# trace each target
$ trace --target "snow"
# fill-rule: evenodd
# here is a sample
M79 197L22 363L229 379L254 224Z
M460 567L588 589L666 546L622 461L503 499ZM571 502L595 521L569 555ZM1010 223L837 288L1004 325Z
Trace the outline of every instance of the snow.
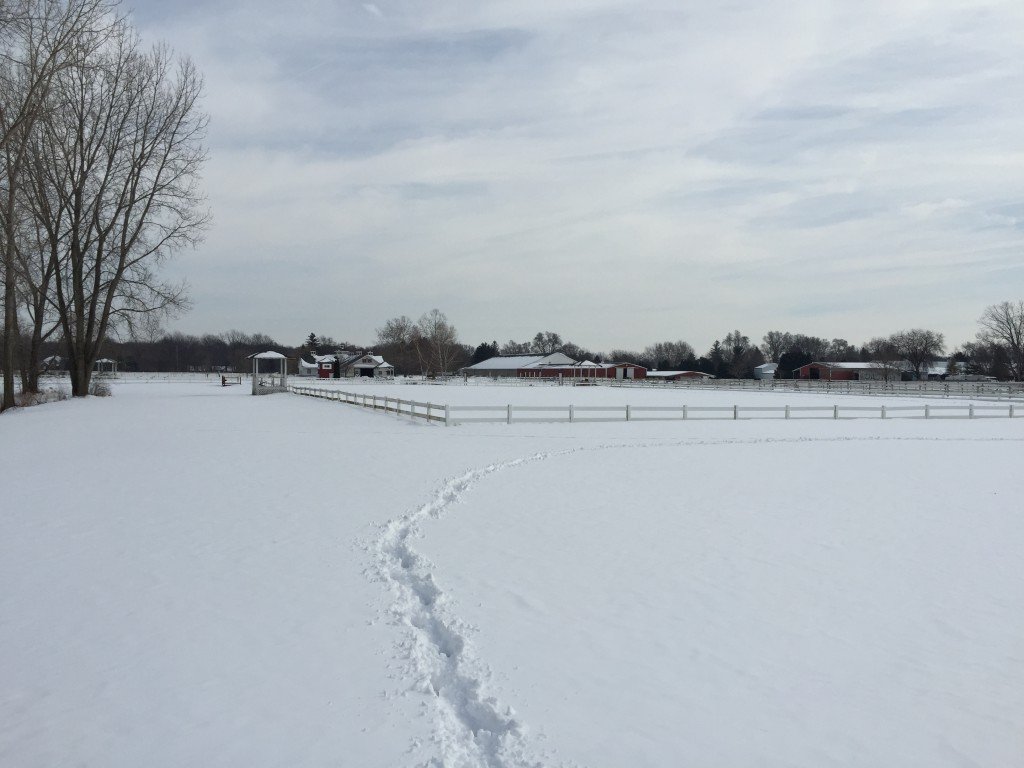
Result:
M1019 514L1022 420L793 420L436 426L291 394L252 398L243 389L198 382L115 383L114 395L17 410L0 417L5 507L0 528L0 765L166 766L197 765L302 766L719 766L1014 765L1024 749L1023 521ZM836 395L552 387L434 387L414 395L434 402L614 404L674 397L695 405L832 403Z

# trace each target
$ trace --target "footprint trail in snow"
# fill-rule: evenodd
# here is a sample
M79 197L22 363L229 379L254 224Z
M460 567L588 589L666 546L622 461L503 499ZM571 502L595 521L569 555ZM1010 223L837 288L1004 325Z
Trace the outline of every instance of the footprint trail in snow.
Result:
M438 518L478 481L491 474L573 451L562 451L557 454L540 453L470 471L446 483L431 501L408 514L387 524L375 547L378 573L398 595L390 610L394 620L413 629L409 661L416 678L415 689L434 697L437 707L435 737L441 749L440 762L434 761L437 768L540 768L541 763L529 757L522 727L512 710L483 692L487 669L467 652L466 629L447 607L447 598L434 582L429 563L410 546L410 540L419 534L419 523L428 518Z

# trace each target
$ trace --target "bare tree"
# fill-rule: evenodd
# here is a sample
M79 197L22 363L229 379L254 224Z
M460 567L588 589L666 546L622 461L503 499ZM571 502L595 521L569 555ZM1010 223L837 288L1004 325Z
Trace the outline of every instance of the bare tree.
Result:
M588 360L594 363L595 354L586 348L580 346L570 341L567 341L562 344L560 351L567 356L574 360L579 361Z
M847 362L856 361L858 352L857 349L846 340L839 338L833 338L830 343L826 351L826 360L837 362Z
M13 243L16 266L17 292L20 309L24 314L24 323L18 323L23 329L20 352L20 365L23 392L39 392L40 357L43 344L60 329L60 320L53 302L53 279L59 253L59 243L49 239L44 228L38 226L38 221L33 215L26 215ZM32 177L30 171L25 177Z
M413 343L416 327L415 323L407 316L402 315L386 321L383 327L376 329L377 343L376 351L384 356L394 366L397 373L404 374L410 374L423 369L418 365L419 358Z
M901 357L907 361L919 381L922 377L922 371L925 365L937 359L942 354L944 347L944 339L943 334L925 329L911 329L893 334L890 338L892 345Z
M415 325L409 317L403 315L398 317L392 318L386 321L384 325L376 330L378 346L382 347L394 345L401 345L408 344L411 340L412 331Z
M1011 375L1015 381L1024 381L1024 301L1011 302L1005 301L986 308L978 322L982 329L977 335L980 341L1002 347L1006 355Z
M531 352L532 348L532 342L517 342L513 340L510 340L501 346L499 352L502 355L512 355L527 354Z
M684 360L695 358L695 351L689 343L682 340L659 342L646 347L641 354L646 367L667 370L673 369L683 364Z
M540 354L549 354L560 350L563 344L560 334L550 331L545 332L538 332L532 341L531 347L531 351Z
M421 363L428 372L441 373L450 372L464 351L458 340L457 332L444 313L435 308L421 316L416 325L413 341L420 356Z
M899 365L902 353L891 338L874 337L864 345L869 355L872 366L878 369L884 380L898 380L902 377Z
M793 335L787 332L775 331L769 331L763 336L763 340L760 348L766 359L772 362L778 362L782 354L790 350L793 345Z
M55 78L71 67L81 66L85 56L101 42L114 24L113 15L118 3L110 0L4 0L0 5L0 147L4 155L0 165L3 187L0 191L0 235L0 257L3 287L3 361L4 389L0 412L14 405L13 388L15 342L17 335L17 290L18 282L15 245L20 219L19 202L22 179L29 143L40 120L46 115Z
M801 353L812 358L812 360L819 361L834 359L830 354L830 349L833 349L835 340L832 344L827 340L820 337L803 334L777 331L770 331L764 335L760 349L767 361L774 362L779 362L783 353Z
M618 349L613 349L606 354L602 355L603 359L612 362L626 362L639 364L643 357L641 353L632 350Z
M67 347L73 396L87 395L94 365L110 332L123 328L130 332L140 319L155 314L168 314L187 306L184 285L164 283L157 274L161 263L180 248L197 244L209 218L196 184L205 156L203 141L208 117L198 107L203 81L190 60L176 61L164 46L144 53L134 32L122 23L106 45L90 55L84 65L65 70L54 80L51 111L46 121L40 161L66 213L64 221L44 220L48 236L65 244L55 270L56 301Z

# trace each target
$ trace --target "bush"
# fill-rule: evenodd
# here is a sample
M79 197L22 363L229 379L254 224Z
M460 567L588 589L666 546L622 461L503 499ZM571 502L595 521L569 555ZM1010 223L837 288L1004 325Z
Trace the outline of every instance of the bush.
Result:
M53 402L70 399L70 394L66 389L57 387L49 387L37 393L23 393L16 395L16 402L19 407L28 407Z
M90 383L89 392L90 395L98 397L107 397L111 395L112 391L108 383L101 381L95 381L95 380Z

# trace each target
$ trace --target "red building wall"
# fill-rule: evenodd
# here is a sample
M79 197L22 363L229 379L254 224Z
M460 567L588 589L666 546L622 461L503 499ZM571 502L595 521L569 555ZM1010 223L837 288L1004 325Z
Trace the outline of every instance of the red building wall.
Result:
M858 380L858 371L846 369L831 369L826 366L812 363L801 367L795 370L795 378L802 379L815 379L829 381L849 381ZM817 371L816 375L812 375L812 371Z
M579 379L594 378L618 378L617 371L624 367L632 369L633 373L630 379L638 380L646 378L647 372L645 368L629 364L630 365L609 368L599 367L592 368L582 367L551 367L540 369L519 369L516 374L522 378L545 378L554 379L560 376L566 379L575 378Z

